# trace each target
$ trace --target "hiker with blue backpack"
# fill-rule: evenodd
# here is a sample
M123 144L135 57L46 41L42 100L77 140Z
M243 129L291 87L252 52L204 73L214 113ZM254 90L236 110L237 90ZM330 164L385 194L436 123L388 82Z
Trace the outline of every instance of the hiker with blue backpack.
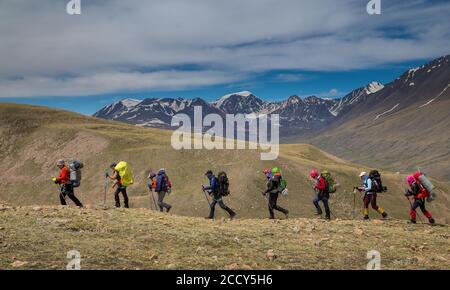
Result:
M165 199L166 194L170 194L171 190L171 183L168 177L164 168L161 168L158 173L156 177L156 181L155 190L158 196L158 201L157 203L159 208L161 212L163 212L165 207L167 213L171 210L172 206L171 205L164 202L164 197Z
M80 201L75 195L74 188L79 186L81 178L80 169L84 166L80 162L72 161L69 166L67 167L64 160L59 159L56 164L60 171L59 176L57 177L53 177L52 180L54 183L60 185L60 199L61 205L67 205L66 196L67 196L79 207L83 207L83 205Z
M280 193L287 194L287 190L285 180L282 178L281 171L277 166L270 171L264 172L268 180L267 187L266 191L262 192L264 196L270 195L268 197L268 201L269 219L275 219L275 215L274 210L281 211L285 216L287 220L289 216L289 211L276 204Z

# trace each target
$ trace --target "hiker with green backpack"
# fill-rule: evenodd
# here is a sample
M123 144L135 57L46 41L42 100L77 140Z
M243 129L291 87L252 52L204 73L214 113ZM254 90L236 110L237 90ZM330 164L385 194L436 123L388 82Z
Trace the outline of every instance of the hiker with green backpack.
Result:
M279 167L274 167L271 171L272 175L269 180L267 184L267 190L262 194L265 196L269 195L268 200L268 207L269 211L270 219L275 219L274 210L280 211L285 215L286 219L289 217L289 211L277 205L277 201L280 193L287 196L287 185L286 181L282 176L281 171Z
M319 175L319 171L317 169L313 169L310 173L310 177L315 181L313 188L316 193L313 203L316 208L318 217L323 213L319 203L321 200L325 209L325 219L330 221L331 217L331 212L329 206L330 191L334 191L329 189L332 187L335 188L334 182L332 181L330 173L327 171L322 171Z

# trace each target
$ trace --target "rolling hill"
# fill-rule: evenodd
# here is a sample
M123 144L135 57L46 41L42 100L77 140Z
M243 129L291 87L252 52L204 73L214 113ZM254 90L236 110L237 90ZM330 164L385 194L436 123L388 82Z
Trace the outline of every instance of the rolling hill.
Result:
M300 144L281 145L280 158L275 162L261 161L259 150L174 150L170 145L171 131L151 128L142 128L118 122L97 119L69 112L39 107L9 104L0 104L0 161L2 165L0 180L0 202L16 205L58 205L58 188L49 179L58 173L54 162L60 158L70 159L75 158L84 162L82 186L77 190L77 194L85 204L93 206L103 204L105 185L104 173L111 161L126 160L132 165L136 182L129 190L132 207L144 208L151 205L146 186L146 177L149 169L166 168L174 186L173 192L166 201L174 205L173 212L178 215L201 217L206 215L209 210L199 186L207 182L203 174L207 169L226 171L230 177L232 194L227 200L233 208L237 209L240 218L263 218L267 216L266 200L260 194L266 184L261 172L264 167L280 165L291 189L289 197L280 199L280 203L290 208L292 217L314 217L314 211L311 201L313 193L307 177L309 170L314 167L330 169L342 186L332 201L333 214L340 218L360 218L361 196L352 194L352 188L359 183L358 173L365 168L359 165L337 158L310 145ZM402 195L405 175L383 172L384 179L391 192L381 195L380 202L395 218L407 218L409 204ZM435 181L443 189L438 201L429 205L439 223L447 223L450 216L448 189L445 184ZM113 205L112 191L107 192L107 205ZM353 201L355 196L356 208L353 213ZM219 217L224 215L219 209Z

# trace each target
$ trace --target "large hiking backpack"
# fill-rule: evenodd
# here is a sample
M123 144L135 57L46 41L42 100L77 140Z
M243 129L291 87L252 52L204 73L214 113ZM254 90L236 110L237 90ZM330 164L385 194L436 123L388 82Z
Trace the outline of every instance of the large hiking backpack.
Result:
M378 193L385 192L387 191L387 187L383 186L381 175L378 170L372 170L369 174L369 178L370 178L372 182L372 186L373 192Z
M133 175L130 167L128 163L124 161L120 161L116 166L114 169L115 170L118 172L121 179L121 182L122 186L126 186L125 187L133 184L134 182Z
M81 184L82 175L81 174L81 170L84 166L83 163L75 160L72 160L69 164L70 177L70 181L73 187L79 187Z
M418 171L413 175L417 183L425 189L429 194L427 197L427 201L430 202L434 201L436 198L436 193L433 191L435 187L433 184L425 174L420 171Z
M219 188L219 193L223 196L227 196L230 194L229 187L229 181L226 173L222 171L223 172L219 172L217 177Z
M337 185L335 180L334 179L331 175L331 173L325 170L321 172L321 177L324 178L326 186L328 193L335 193L337 190Z

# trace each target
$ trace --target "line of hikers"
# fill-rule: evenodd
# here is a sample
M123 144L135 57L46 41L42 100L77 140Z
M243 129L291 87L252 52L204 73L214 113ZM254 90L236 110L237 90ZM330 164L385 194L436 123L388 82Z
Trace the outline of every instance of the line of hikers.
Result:
M416 209L420 208L431 224L436 223L431 214L426 208L426 201L431 201L435 199L434 186L423 172L419 171L405 178L410 188L404 190L404 194L411 204L410 215L410 223L416 223ZM220 172L215 177L213 171L209 170L204 174L210 183L201 187L210 208L210 212L206 219L214 219L215 213L215 208L217 204L229 214L230 219L235 219L236 213L224 203L223 198L230 194L228 177L224 171ZM376 169L369 173L361 172L359 176L362 182L361 186L354 187L354 193L358 191L363 194L363 219L369 220L369 205L385 219L388 218L388 213L377 204L377 193L387 192L387 187L383 186L381 175ZM313 168L308 175L313 183L314 197L313 202L318 216L322 216L323 212L319 202L322 202L325 212L325 219L330 221L332 213L329 204L330 195L336 192L339 185L327 170L320 171ZM83 207L82 203L75 196L74 189L81 185L81 171L83 163L76 161L71 161L67 167L64 160L58 160L56 164L60 171L59 177L52 178L53 182L60 185L60 200L62 205L66 205L66 195L78 206ZM283 176L279 167L275 167L262 170L266 180L266 188L262 193L267 200L270 219L275 219L275 210L284 213L286 220L289 216L289 211L277 204L279 195L288 196L287 181ZM130 166L125 161L110 164L111 173L105 171L105 178L113 180L112 190L114 189L115 206L120 208L120 194L122 194L125 208L129 208L129 201L126 188L134 183ZM172 186L165 169L161 168L157 173L151 171L148 176L149 181L148 186L155 206L162 212L169 212L173 206L164 202L164 198L171 193ZM105 203L107 191L107 182L105 182ZM157 203L154 198L153 192L157 193ZM409 197L413 197L414 202L410 201Z

